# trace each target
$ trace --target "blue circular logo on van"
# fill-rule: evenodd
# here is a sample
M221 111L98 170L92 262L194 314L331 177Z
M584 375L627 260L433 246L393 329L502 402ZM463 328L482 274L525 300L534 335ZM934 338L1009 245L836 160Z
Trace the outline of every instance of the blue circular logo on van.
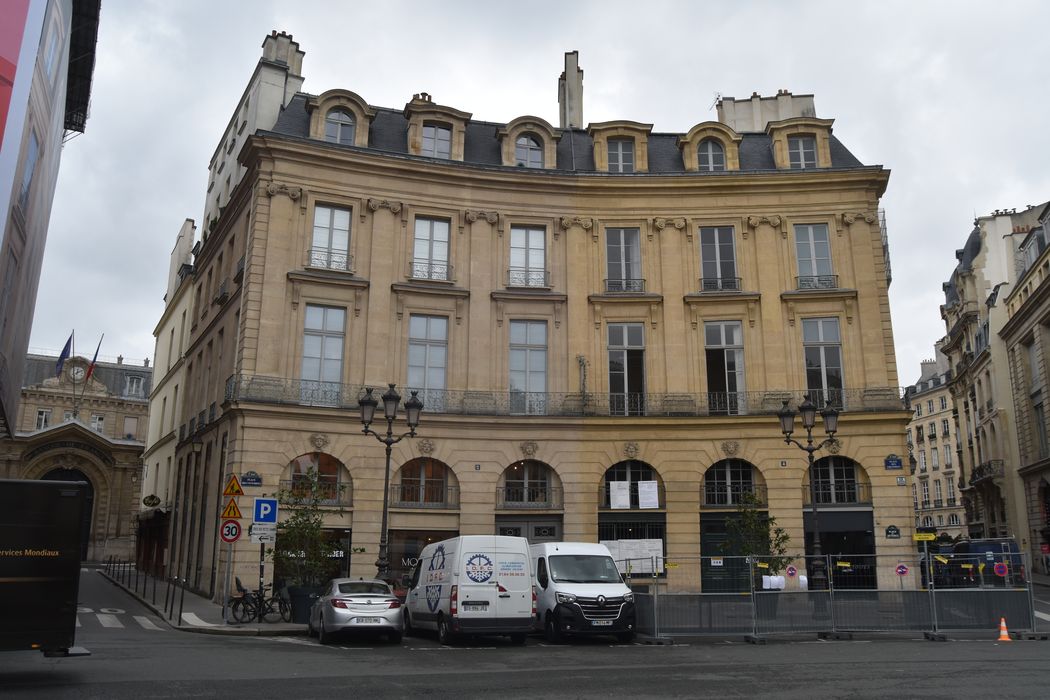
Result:
M492 577L493 571L493 564L491 559L483 554L474 554L467 559L465 569L466 576L472 581L476 583L483 583L487 581Z

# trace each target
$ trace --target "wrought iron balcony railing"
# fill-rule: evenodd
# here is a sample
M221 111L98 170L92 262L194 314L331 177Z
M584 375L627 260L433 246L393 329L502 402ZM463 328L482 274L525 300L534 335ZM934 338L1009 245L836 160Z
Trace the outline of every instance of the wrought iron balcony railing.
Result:
M991 479L1004 476L1004 465L1003 460L990 460L975 466L971 473L969 484L973 486Z
M644 293L646 289L645 279L633 279L626 278L622 279L606 279L604 284L606 293Z
M353 256L344 250L319 247L309 249L309 264L311 267L343 271L352 271L353 267Z
M563 505L562 488L543 485L537 486L505 486L496 488L496 507L500 509L517 510L562 509Z
M940 508L944 507L944 504L942 499L934 499L933 503L933 507L936 508Z
M816 497L818 505L868 505L872 504L870 484L865 483L846 481L839 483L819 482L815 485ZM812 506L813 500L809 483L803 485L803 506ZM924 507L928 507L928 501L924 501Z
M825 289L835 289L839 287L838 275L831 274L829 275L818 275L800 276L796 277L796 290L802 290Z
M737 277L718 277L712 278L708 277L700 278L700 292L723 291L739 291L742 289L741 278Z
M562 416L608 416L695 417L736 415L773 415L781 409L784 399L797 406L811 393L803 390L778 390L726 393L613 393L473 391L429 389L418 391L426 412L460 415L510 416L515 415ZM232 375L227 381L225 401L234 402L313 406L357 410L357 399L365 393L362 385L291 379L259 375ZM899 411L903 408L902 395L898 387L873 387L865 389L848 389L835 391L833 405L846 412Z
M452 277L452 266L447 262L416 259L411 262L409 270L409 275L410 279L425 280L451 281Z
M946 501L946 505L949 507L954 507L958 504L955 498L948 498Z
M765 485L758 485L742 483L729 484L723 483L705 483L701 489L703 505L711 507L726 506L737 506L744 502L746 494L753 497L755 505L762 506L767 506L767 491Z
M545 288L550 287L550 274L548 270L537 269L513 268L508 270L508 287Z
M459 507L459 487L442 483L403 482L391 486L390 497L390 507L410 509L450 509Z
M349 507L353 506L352 491L351 483L341 482L333 482L319 481L317 485L317 494L320 505ZM279 481L282 494L289 495L293 498L310 498L310 482L305 480L293 479Z

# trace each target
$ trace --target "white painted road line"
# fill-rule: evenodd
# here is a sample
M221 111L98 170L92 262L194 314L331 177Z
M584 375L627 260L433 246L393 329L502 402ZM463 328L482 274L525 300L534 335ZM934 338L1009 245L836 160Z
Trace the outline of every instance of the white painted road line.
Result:
M76 627L80 627L82 626L80 621L79 614L76 618Z
M116 615L99 613L96 616L103 627L110 628L122 628L125 626L118 619Z
M1038 611L1035 611L1034 615L1038 618L1046 621L1050 621L1050 614L1043 613Z
M164 631L164 629L156 625L150 618L143 616L135 615L134 618L144 629L158 631Z
M185 612L181 614L184 622L194 626L203 627L214 627L219 625L206 622L201 619L195 614L191 612Z

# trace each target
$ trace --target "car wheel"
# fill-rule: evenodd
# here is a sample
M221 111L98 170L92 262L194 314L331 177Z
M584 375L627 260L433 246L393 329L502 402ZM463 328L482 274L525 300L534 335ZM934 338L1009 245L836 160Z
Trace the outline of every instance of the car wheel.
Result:
M564 640L560 630L555 616L551 614L548 614L546 620L544 630L545 639L550 643L555 644L561 643Z
M453 636L447 620L443 615L438 619L437 628L438 640L440 644L445 645L452 644Z
M320 644L325 645L329 644L331 640L331 635L326 632L324 622L323 615L321 615L319 623L318 640Z
M313 618L312 613L308 618L308 636L312 638L313 637L317 636L317 632L313 625Z
M623 643L631 643L634 638L634 631L624 631L616 634L616 638L618 642Z
M416 636L417 630L413 627L410 613L406 608L404 615L404 634L408 636Z
M520 646L524 645L526 641L526 633L516 633L510 635L510 640L513 645Z

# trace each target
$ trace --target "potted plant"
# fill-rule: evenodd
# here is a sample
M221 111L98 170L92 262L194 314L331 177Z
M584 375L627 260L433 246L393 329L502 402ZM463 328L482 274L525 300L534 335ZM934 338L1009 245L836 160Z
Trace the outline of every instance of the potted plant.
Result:
M340 487L321 481L316 469L310 469L305 474L297 475L290 487L279 491L278 498L288 516L278 523L275 546L267 552L283 575L291 604L293 622L304 624L308 622L309 610L312 603L322 592L323 585L330 576L333 557L338 556L339 546L325 537L323 524L325 512L333 512L329 503L338 502L338 498L333 499L333 490Z
M764 590L762 576L779 576L792 559L787 553L790 537L785 530L777 525L776 519L760 508L763 503L752 493L743 493L738 500L736 511L726 522L726 540L722 548L726 554L746 557L750 571L750 585L752 592ZM768 605L761 605L759 611L771 617L776 615L776 596L768 596Z

